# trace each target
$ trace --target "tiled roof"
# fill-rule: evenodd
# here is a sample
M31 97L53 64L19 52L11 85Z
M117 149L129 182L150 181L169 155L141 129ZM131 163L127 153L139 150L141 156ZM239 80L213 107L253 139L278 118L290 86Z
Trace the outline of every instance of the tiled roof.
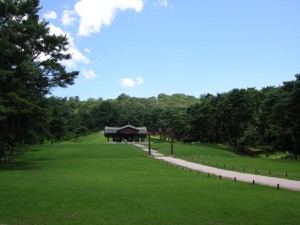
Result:
M109 133L110 134L114 134L118 132L118 131L126 128L129 127L133 129L139 130L138 134L147 134L147 128L145 127L135 127L131 125L125 125L127 126L119 127L111 127L105 126L104 134L105 132L105 134Z

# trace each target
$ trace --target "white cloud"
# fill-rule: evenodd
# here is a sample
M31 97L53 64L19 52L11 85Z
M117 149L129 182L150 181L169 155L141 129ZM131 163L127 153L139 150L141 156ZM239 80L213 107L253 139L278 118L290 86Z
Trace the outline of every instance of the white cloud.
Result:
M61 28L57 27L52 24L48 24L49 29L50 33L50 35L55 35L59 36L60 35L64 35L67 33L63 32L63 30Z
M158 6L167 8L168 6L168 0L157 0L156 5Z
M66 35L68 39L69 43L69 46L75 46L74 42L74 38L72 37L70 33L66 32L64 32L61 28L57 27L52 24L49 24L48 26L50 30L50 34L53 35L58 35L56 36L62 35Z
M89 50L91 49L86 48L83 50L88 53L92 52Z
M157 0L153 3L155 7L161 7L166 8L173 9L173 4L170 4L168 0Z
M121 85L124 87L132 88L136 86L142 85L144 82L142 78L140 77L136 77L135 79L129 78L125 78L121 79Z
M141 0L85 0L81 0L75 4L75 10L80 17L79 32L78 30L79 35L86 36L90 35L92 33L100 31L103 25L110 25L114 18L117 11L119 10L123 11L128 9L132 9L138 12L142 11L143 5L143 1Z
M66 66L71 69L76 69L77 67L77 63L82 63L87 64L89 63L89 59L80 52L76 47L74 43L74 39L71 35L70 33L65 33L61 28L57 27L52 24L49 24L48 26L50 30L50 34L53 35L65 35L68 37L69 43L69 49L65 52L71 54L72 58L68 60L62 60L62 63Z
M77 12L69 10L64 10L61 20L63 25L69 26L67 25L73 25L76 20L76 18L72 15L76 15L74 14Z
M137 84L135 85L141 85L145 82L144 81L141 77L136 77L135 83Z
M87 64L89 63L89 59L81 54L79 50L73 47L70 47L69 51L72 55L72 57L75 61L85 63L83 64Z
M128 87L133 88L135 85L135 83L133 79L131 78L123 78L122 80L121 78L121 83L123 87Z
M55 11L48 11L42 15L44 16L43 17L46 19L56 19L57 17L57 15Z
M85 71L87 70L83 70L83 74L86 79L88 79L97 78L97 77L93 70L89 69L91 70Z

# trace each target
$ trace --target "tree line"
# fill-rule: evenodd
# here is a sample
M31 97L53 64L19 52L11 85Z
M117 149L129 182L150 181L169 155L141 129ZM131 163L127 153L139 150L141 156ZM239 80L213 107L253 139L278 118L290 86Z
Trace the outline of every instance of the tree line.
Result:
M43 120L31 120L32 127L22 134L17 142L28 143L42 143L46 141L52 142L63 140L76 139L91 132L99 132L106 126L123 126L129 124L136 126L145 126L153 133L160 135L162 139L169 139L170 129L174 129L174 138L180 141L185 139L207 143L219 143L229 145L241 153L248 154L254 149L263 151L266 156L275 151L288 151L296 160L299 153L300 133L299 121L300 117L300 75L296 75L294 81L283 82L283 86L275 87L266 87L259 90L254 88L240 89L234 89L228 92L214 95L210 94L202 95L198 98L182 94L176 94L170 95L160 94L156 97L144 98L132 97L123 93L115 99L106 100L90 98L82 101L78 96L68 98L52 97L45 98Z
M39 19L37 13L40 8L38 0L1 0L0 5L0 129L0 163L3 158L9 160L17 144L30 144L72 139L77 139L81 136L93 132L103 130L105 126L123 126L129 124L136 126L145 126L163 139L169 138L170 128L174 130L175 139L180 140L184 139L210 143L219 143L226 144L243 153L249 153L253 149L262 149L267 156L273 151L289 151L296 160L300 150L300 74L295 75L295 80L284 82L280 87L266 87L259 90L254 88L236 89L223 93L202 95L198 98L182 94L167 95L162 93L156 97L144 98L133 97L123 94L114 99L103 100L102 98L82 100L77 96L68 98L54 97L48 97L52 89L58 87L66 87L73 84L75 79L78 75L78 71L68 72L61 62L72 57L65 52L68 48L68 41L66 36L58 36L50 34L47 22Z
M285 82L280 87L266 87L259 90L254 88L240 89L234 89L228 92L214 95L210 94L202 95L198 98L182 94L176 94L172 95L160 94L156 97L144 98L131 97L123 93L115 99L104 100L91 98L85 101L80 101L79 97L63 98L49 97L51 104L49 129L48 134L55 139L77 137L87 132L103 130L105 126L123 126L129 124L136 126L144 126L163 138L167 138L172 127L176 140L187 139L207 143L219 143L228 145L243 153L249 153L253 149L261 149L267 157L272 151L288 151L297 159L300 149L300 75L296 74L296 80Z

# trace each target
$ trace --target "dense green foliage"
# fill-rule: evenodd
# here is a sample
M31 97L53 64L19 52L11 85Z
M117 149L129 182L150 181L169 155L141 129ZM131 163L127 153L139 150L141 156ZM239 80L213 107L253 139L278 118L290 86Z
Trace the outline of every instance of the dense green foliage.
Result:
M296 75L296 80L283 83L281 87L268 87L258 90L253 88L243 89L234 89L229 92L215 95L207 94L197 98L182 94L166 95L161 93L158 97L144 98L137 98L122 94L116 99L102 100L90 99L80 102L79 97L63 98L52 97L48 99L50 103L49 108L50 117L49 130L49 136L57 140L75 138L89 131L103 130L105 126L122 126L129 124L136 126L146 126L153 133L159 134L163 138L169 138L170 128L174 129L175 139L180 140L189 136L203 143L218 143L228 145L245 154L262 151L268 156L273 151L290 152L296 159L299 152L299 135L300 105L299 101L300 89L300 75Z
M255 89L234 89L227 93L219 94L215 96L210 95L202 96L199 104L193 106L188 109L188 113L193 122L191 124L193 132L197 137L197 139L203 142L220 143L228 144L236 149L245 150L250 147L263 149L267 157L270 150L284 150L293 152L296 159L300 151L300 103L299 99L300 91L300 75L296 75L296 81L284 82L282 87L267 87L259 91Z
M68 48L68 41L66 36L62 36L50 35L48 23L39 19L38 12L40 8L38 0L1 0L0 3L0 131L0 162L2 157L8 153L11 157L16 142L36 142L38 138L40 141L47 132L47 100L46 95L50 93L51 89L55 87L65 87L72 84L79 72L66 72L65 68L61 63L62 60L68 60L71 56L65 52Z
M48 144L32 146L26 154L11 164L3 165L0 175L0 180L5 181L5 185L0 185L0 221L4 224L59 224L63 225L82 224L115 224L128 224L132 225L155 224L167 224L178 225L191 224L214 225L220 224L227 225L237 224L244 225L278 225L285 224L294 225L299 224L299 206L300 196L297 192L225 180L185 171L146 157L142 151L130 145L101 144L105 139L98 133L82 138L77 142L72 141L53 144ZM174 148L178 149L177 143Z

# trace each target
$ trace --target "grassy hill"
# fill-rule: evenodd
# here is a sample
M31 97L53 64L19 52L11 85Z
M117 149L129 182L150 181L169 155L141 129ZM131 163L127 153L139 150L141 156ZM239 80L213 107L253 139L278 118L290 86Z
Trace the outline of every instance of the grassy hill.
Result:
M242 172L265 175L291 179L300 180L300 160L297 161L289 159L270 159L253 157L249 157L244 155L240 155L233 151L232 148L223 145L207 144L186 144L176 143L174 146L174 153L176 157L191 161L197 162L203 164L224 169L237 171ZM166 155L170 155L170 143L154 141L153 148Z
M188 225L192 224L211 225L227 224L254 225L299 224L300 218L299 212L300 196L297 192L219 179L185 171L176 168L162 163L147 157L145 153L131 145L123 144L106 144L100 134L92 134L76 142L71 141L64 143L32 146L26 154L11 164L0 167L0 200L0 224L15 224L19 225L32 224L62 225L83 224L146 225L153 224ZM180 151L177 145L175 151Z
M105 138L103 133L97 132L98 133L93 133L89 135L81 137L77 140L72 139L68 141L63 142L62 144L103 144L107 142L107 139Z

